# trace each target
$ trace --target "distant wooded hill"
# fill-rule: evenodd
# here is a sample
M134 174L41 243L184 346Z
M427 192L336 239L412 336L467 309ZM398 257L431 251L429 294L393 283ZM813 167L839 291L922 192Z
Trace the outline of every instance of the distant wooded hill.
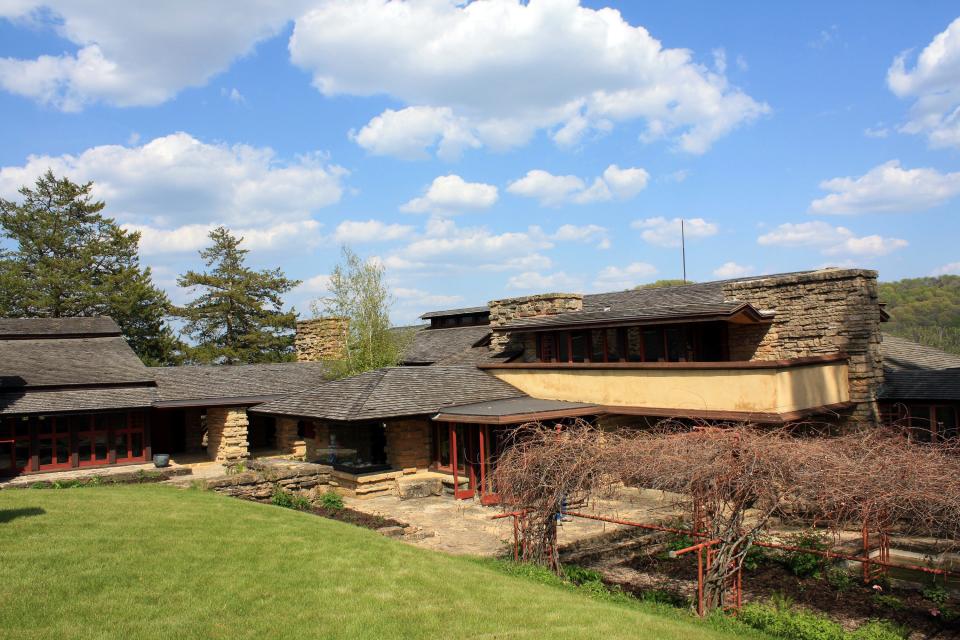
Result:
M891 282L880 282L879 287L880 301L886 303L886 309L892 318L882 329L886 332L953 353L960 354L960 276L947 275L943 276L907 279Z

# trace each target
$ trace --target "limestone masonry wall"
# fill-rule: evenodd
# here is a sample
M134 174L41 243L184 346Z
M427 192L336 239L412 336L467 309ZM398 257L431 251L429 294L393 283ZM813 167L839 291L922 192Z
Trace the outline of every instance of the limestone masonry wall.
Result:
M428 419L415 419L397 420L388 422L386 430L388 463L396 469L406 469L411 468L426 469L430 463L430 427Z
M776 311L772 325L761 327L751 326L731 327L729 335L730 357L735 360L772 360L844 352L849 356L849 398L858 404L851 415L851 421L877 421L876 395L883 380L880 325L881 317L877 287L877 272L857 269L831 269L809 273L735 282L723 286L725 299L749 302L758 309Z
M219 462L232 462L244 459L249 457L248 442L248 419L245 407L215 407L207 409L206 419L208 436L207 452L210 457Z
M295 347L298 361L318 361L342 359L346 351L348 320L344 318L316 318L296 322Z
M300 456L304 456L306 452L306 442L298 436L298 420L293 418L276 418L276 436L277 448L285 455Z
M521 336L514 337L507 332L498 329L515 319L563 313L583 310L583 294L569 293L547 293L537 295L502 299L490 301L488 305L490 312L490 323L492 334L490 345L491 350L498 352L505 350L518 350L524 346L520 342L512 343L511 338L515 341L522 340Z

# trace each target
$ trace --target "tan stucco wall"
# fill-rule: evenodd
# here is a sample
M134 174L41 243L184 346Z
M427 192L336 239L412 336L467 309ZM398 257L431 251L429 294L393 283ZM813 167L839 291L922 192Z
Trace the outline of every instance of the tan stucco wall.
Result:
M497 369L490 371L502 380L537 398L593 403L602 405L687 410L783 413L849 401L847 365L843 361L795 367L760 369L652 369Z

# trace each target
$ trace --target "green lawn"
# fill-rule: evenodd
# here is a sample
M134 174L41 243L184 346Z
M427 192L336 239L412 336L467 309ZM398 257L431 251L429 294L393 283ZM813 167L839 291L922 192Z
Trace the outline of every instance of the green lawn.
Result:
M303 513L233 499L206 492L158 486L121 486L55 490L8 490L0 492L0 638L258 638L657 638L734 638L740 635L712 627L682 614L660 615L654 608L597 601L570 590L508 575L474 559L452 557L404 545L369 531Z

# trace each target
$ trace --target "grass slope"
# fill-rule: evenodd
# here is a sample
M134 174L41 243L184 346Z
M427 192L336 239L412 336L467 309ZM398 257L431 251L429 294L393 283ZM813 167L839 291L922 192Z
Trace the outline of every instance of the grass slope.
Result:
M61 490L12 490L0 492L0 638L441 638L732 638L736 635L681 616L663 616L644 608L594 600L568 590L507 575L473 559L452 557L404 545L363 529L293 511L231 499L210 493L159 486L123 486Z

